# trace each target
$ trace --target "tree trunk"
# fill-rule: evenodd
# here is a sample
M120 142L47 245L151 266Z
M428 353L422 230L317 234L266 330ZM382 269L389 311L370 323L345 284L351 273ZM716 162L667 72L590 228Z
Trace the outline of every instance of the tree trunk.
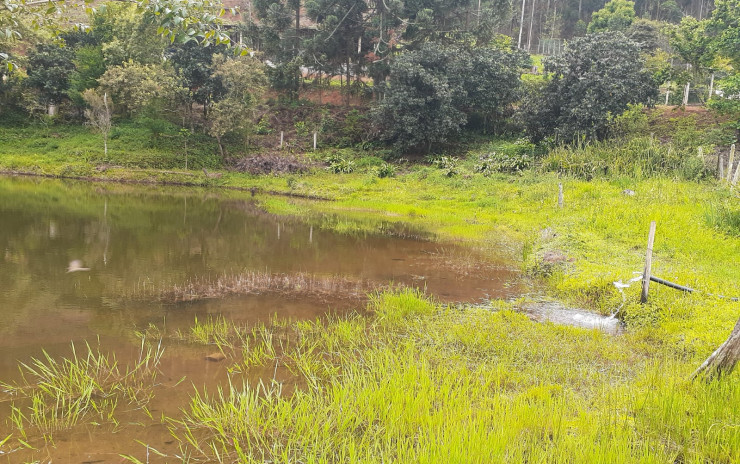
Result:
M220 135L216 135L216 137L222 159L225 159L226 155L225 154L226 152L222 143L221 137Z
M728 338L692 375L693 380L702 374L708 382L723 375L730 374L733 370L740 357L740 318Z

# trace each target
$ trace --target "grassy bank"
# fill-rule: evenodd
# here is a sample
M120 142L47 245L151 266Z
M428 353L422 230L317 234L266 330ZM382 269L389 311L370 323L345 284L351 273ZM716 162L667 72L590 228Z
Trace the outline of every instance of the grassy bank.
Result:
M232 376L220 391L197 391L181 415L165 418L181 448L180 456L217 462L703 462L737 462L740 458L740 387L737 374L711 384L688 381L689 375L728 335L740 313L740 305L708 294L740 295L740 269L735 259L740 251L740 200L737 192L709 177L708 162L698 163L694 146L677 153L660 146L644 158L645 137L632 140L637 150L615 145L549 153L539 164L510 174L480 171L481 152L472 152L455 163L453 176L445 163L397 164L395 177L379 177L378 163L365 153L346 153L364 167L343 175L320 169L301 175L255 176L225 171L217 178L169 164L139 168L107 166L66 154L34 154L31 149L0 155L0 169L55 176L66 175L122 181L174 183L250 189L333 199L319 202L257 194L256 200L274 214L303 216L320 227L356 234L384 229L391 222L402 223L514 259L536 283L535 288L574 305L610 315L624 302L613 282L629 279L642 270L648 225L653 220L658 223L653 274L703 291L689 295L653 285L649 304L637 305L637 285L625 290L625 304L619 314L627 328L622 336L609 336L595 331L535 323L514 311L522 302L494 302L494 310L445 307L411 291L377 294L370 305L371 316L288 324L284 322L243 330L218 324L195 323L193 333L206 343L227 339ZM287 375L255 385L249 373L271 370L287 370ZM611 153L637 157L609 172ZM558 183L564 185L564 208L557 207ZM144 452L134 451L130 460L143 462ZM178 338L162 330L165 345ZM497 145L480 150L504 150Z
M632 336L614 338L595 331L536 324L501 302L498 312L444 308L411 291L378 295L370 305L375 317L292 324L290 341L276 353L257 344L245 348L244 360L238 364L241 371L279 364L288 368L294 380L306 385L293 395L282 394L280 381L253 386L242 384L236 375L229 386L216 392L197 393L181 419L173 422L173 435L179 440L184 454L215 461L236 462L586 462L733 462L740 458L740 434L736 424L740 391L737 376L712 386L686 381L692 369L685 361ZM250 356L252 352L274 354Z

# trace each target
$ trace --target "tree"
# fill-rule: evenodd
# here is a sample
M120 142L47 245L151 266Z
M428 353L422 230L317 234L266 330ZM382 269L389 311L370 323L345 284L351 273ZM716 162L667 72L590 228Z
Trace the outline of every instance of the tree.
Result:
M706 30L711 36L713 40L713 48L721 55L731 60L736 72L740 72L740 0L717 0Z
M102 48L98 45L85 45L76 49L74 61L75 69L70 76L70 88L68 92L69 98L80 108L86 105L82 94L86 90L98 87L98 79L105 73L106 69Z
M88 106L85 112L85 116L88 120L88 124L96 130L100 132L103 137L104 145L104 153L107 157L108 147L107 143L109 134L112 127L112 123L111 112L108 103L108 96L105 92L102 97L93 89L88 89L83 92L82 97Z
M464 83L467 99L468 112L477 112L484 116L484 130L488 130L488 123L500 120L505 117L512 108L513 103L518 99L521 81L521 69L531 66L531 62L527 54L518 50L510 52L492 48L478 48L460 55L461 58L469 59L469 72L466 77Z
M64 100L69 88L69 79L74 69L74 53L68 48L55 44L41 44L28 55L28 76L27 85L39 91L39 98L42 104L49 106L50 115L53 108Z
M644 53L651 54L660 47L661 36L660 35L659 23L644 19L637 19L631 24L626 33L627 37L639 44L640 50Z
M276 90L285 91L291 99L297 99L299 92L302 74L300 69L303 63L300 57L302 50L302 33L300 24L301 14L301 0L284 0L280 1L264 0L255 0L254 5L257 15L262 22L258 25L252 25L263 45L262 50L273 62L272 66L266 70L271 84Z
M671 47L683 60L691 66L695 73L699 73L710 64L714 57L712 46L712 40L706 30L709 21L700 21L692 17L688 16L683 18L679 24L675 26L668 26L667 33Z
M570 42L563 55L545 60L545 70L551 76L540 92L532 96L535 101L525 105L529 111L522 115L527 125L527 130L534 139L540 139L549 135L556 135L565 140L572 140L576 137L603 138L608 134L608 128L611 118L623 113L630 103L653 103L657 97L657 88L636 43L629 40L621 33L611 33L588 34Z
M128 117L141 112L145 109L160 105L167 106L174 103L176 95L181 89L179 82L174 72L170 67L162 65L145 65L129 61L120 66L109 67L99 80L101 90L111 96L114 103L120 107Z
M706 29L712 40L711 45L716 54L729 60L732 65L732 70L726 78L718 82L718 87L722 89L725 97L710 100L710 106L722 113L730 116L736 130L736 139L740 141L740 0L718 0Z
M713 353L693 374L691 378L696 378L702 376L709 381L731 374L740 358L740 318L727 340L719 347Z
M383 138L394 143L401 152L425 144L428 151L433 143L445 141L451 134L457 132L467 119L464 113L458 108L460 100L464 93L462 76L454 72L454 54L449 50L434 44L426 44L418 50L404 53L391 65L389 88L385 91L385 96L376 109L376 120L381 130Z
M391 65L390 80L383 99L374 110L376 123L384 139L393 142L401 152L423 146L428 151L433 143L443 142L459 131L468 119L468 115L475 112L494 118L502 116L517 98L520 79L521 56L512 52L492 49L466 49L459 47L445 47L429 42L416 50L404 52Z
M224 97L212 105L210 113L210 124L209 131L217 140L222 158L227 156L222 137L229 133L239 133L247 143L248 133L252 127L253 111L263 94L267 81L262 64L257 60L248 56L242 56L227 60L223 55L216 55L213 66L215 76L221 79L226 90Z
M184 94L186 107L191 123L193 127L193 104L202 105L205 114L211 103L221 98L225 92L222 82L213 72L213 56L226 52L226 47L222 45L213 45L204 47L194 42L183 44L175 44L167 49L166 55L168 60L173 66L182 85L186 90Z
M630 26L636 17L633 1L625 0L611 0L600 10L594 13L587 29L589 33L593 33L609 31L618 31L625 32Z
M222 44L231 43L228 34L224 29L220 18L225 12L221 5L213 0L131 0L139 14L143 15L146 22L154 26L157 34L168 39L172 42L178 41L182 43L193 41L206 45L213 43ZM47 26L54 29L63 11L67 8L67 3L54 0L0 0L0 61L11 71L15 64L9 58L8 45L21 38L26 25L36 29ZM97 11L104 11L109 7L106 3L99 7ZM96 12L93 7L85 7L89 13Z

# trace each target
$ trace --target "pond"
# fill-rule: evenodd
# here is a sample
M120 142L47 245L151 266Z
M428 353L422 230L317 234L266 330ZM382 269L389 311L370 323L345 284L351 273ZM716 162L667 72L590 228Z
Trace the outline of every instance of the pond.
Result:
M52 357L70 356L73 342L78 351L87 344L115 354L121 365L134 360L140 343L135 333L153 325L170 331L189 328L195 320L220 317L248 326L268 322L274 317L293 320L363 310L366 292L394 285L415 286L445 302L472 302L485 298L508 298L519 294L517 268L506 261L451 244L440 243L427 234L398 223L382 222L369 227L346 227L354 220L312 213L303 218L274 216L260 208L259 199L241 192L71 182L31 178L0 178L0 380L8 383L19 382L19 362L27 363L48 353ZM174 446L165 425L156 418L163 413L173 414L185 404L194 387L213 387L227 380L225 364L204 360L213 348L165 342L161 382L169 389L149 406L155 420L130 427L79 427L55 435L54 445L29 455L37 460L48 455L62 462L120 462L119 452L130 452L138 440L165 448ZM10 398L0 398L0 419L10 416ZM0 421L0 440L11 432L9 420ZM20 451L6 456L9 462L19 462ZM269 376L281 375L269 368Z

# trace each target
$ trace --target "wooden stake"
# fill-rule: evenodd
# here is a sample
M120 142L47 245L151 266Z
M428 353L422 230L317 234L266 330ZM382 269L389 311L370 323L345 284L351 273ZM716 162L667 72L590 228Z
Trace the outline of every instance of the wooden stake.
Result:
M665 105L668 106L669 100L670 90L667 90L666 92Z
M643 304L647 302L649 289L652 261L652 256L656 227L656 222L652 220L650 226L646 256L645 267L643 274L642 290L641 295L641 303Z
M317 132L314 132L313 137L313 150L315 151L317 148Z
M285 132L281 131L280 136L280 148L282 149L284 145L284 133Z
M723 180L724 180L724 161L720 153L719 164L719 172L718 177L720 181Z
M735 154L735 144L732 144L730 148L729 161L728 160L727 173L727 180L729 183L732 179L732 170Z
M563 187L562 183L559 183L558 186L559 191L558 196L558 206L559 208L563 208L564 202L564 198Z

